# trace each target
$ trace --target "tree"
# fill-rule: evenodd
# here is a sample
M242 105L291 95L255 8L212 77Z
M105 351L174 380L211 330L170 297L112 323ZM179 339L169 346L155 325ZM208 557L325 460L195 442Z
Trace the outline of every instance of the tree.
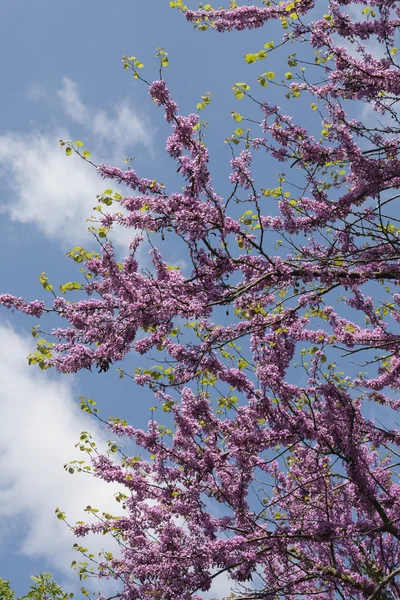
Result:
M47 573L42 573L41 575L30 577L34 582L29 591L26 595L18 598L18 600L68 600L73 597L72 593L70 594L63 592L62 588L54 581L51 574ZM10 586L10 582L0 578L0 596L1 600L15 600L15 596Z
M129 457L112 442L109 455L100 455L87 433L81 440L82 450L89 452L91 472L104 480L118 482L126 491L119 496L124 516L98 515L97 523L74 525L74 534L109 533L120 542L120 556L105 554L95 562L94 576L117 579L122 599L182 600L199 598L223 574L230 576L231 598L392 600L400 598L400 489L396 481L400 436L395 424L400 380L400 296L396 291L400 278L399 220L395 208L400 182L398 98L400 94L400 73L395 39L400 23L400 8L395 0L356 0L272 2L214 10L209 4L194 12L179 0L172 2L196 28L226 32L260 27L272 19L281 24L284 35L244 58L250 64L289 49L288 72L276 74L269 70L259 76L260 91L253 92L245 81L233 84L235 98L246 99L255 111L249 119L233 111L238 127L228 142L232 152L229 192L222 197L213 189L200 112L211 100L206 94L193 114L182 117L162 75L169 58L160 49L160 78L150 84L141 74L143 65L136 57L124 57L124 66L148 86L150 97L163 111L172 131L165 149L177 165L185 187L175 193L156 180L142 178L130 167L124 170L102 164L97 167L101 177L132 189L130 197L106 190L100 202L120 205L124 212L100 213L97 253L74 247L70 258L84 265L85 284L70 282L61 291L82 288L88 298L70 302L58 295L50 306L3 294L0 303L39 318L48 311L56 312L66 325L52 331L55 344L41 340L28 361L66 373L96 367L101 373L130 353L159 355L153 367L129 373L139 386L149 386L165 415L158 420L154 412L145 432L117 418L108 423L114 434L133 439L143 454ZM251 162L264 151L286 169L271 188L256 183ZM109 229L120 224L135 231L126 260L119 264L107 236ZM191 262L190 274L166 262L165 240L181 244ZM295 119L265 98L272 85L281 89L284 106L299 102ZM150 241L153 271L141 272L135 253L145 237ZM68 153L88 159L79 142L63 142ZM92 400L82 400L82 408L100 418ZM373 55L367 42L380 47ZM52 291L45 274L41 284ZM85 468L77 462L70 470Z

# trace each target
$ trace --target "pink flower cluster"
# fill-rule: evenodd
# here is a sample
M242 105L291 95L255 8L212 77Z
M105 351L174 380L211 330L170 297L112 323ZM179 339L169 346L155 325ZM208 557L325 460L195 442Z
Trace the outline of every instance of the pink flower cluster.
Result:
M228 577L235 597L292 600L307 599L400 600L400 489L396 479L400 439L395 413L399 411L400 367L400 267L399 222L395 207L400 195L400 127L395 105L400 91L400 70L394 38L400 26L400 8L395 0L334 0L320 5L310 0L186 12L186 18L197 26L207 25L219 31L252 29L277 19L284 25L283 36L268 53L296 49L288 58L293 71L282 84L289 100L302 96L313 107L314 123L297 120L263 98L255 104L260 123L231 161L232 192L221 198L212 187L208 151L200 135L198 114L180 115L164 80L149 85L150 98L162 108L171 130L165 149L182 177L183 189L171 192L155 180L143 179L134 171L99 165L100 176L130 187L138 194L121 199L125 212L102 216L104 227L119 225L135 230L128 257L120 264L110 243L84 261L91 280L85 287L88 298L71 302L56 297L51 307L2 294L0 304L39 318L46 309L56 312L66 325L52 331L57 341L46 360L64 374L95 366L102 372L131 353L147 354L155 364L132 374L137 385L150 387L167 423L153 417L144 431L116 419L108 423L115 435L132 439L143 454L117 462L111 456L95 455L92 460L95 476L124 488L124 516L102 515L95 524L77 525L75 534L112 533L122 548L118 558L107 555L98 565L98 576L119 580L122 599L185 600L200 598L220 576ZM265 190L265 181L257 183L254 154L265 152L285 166L286 176ZM168 266L162 247L166 235L184 246L191 272ZM145 234L151 238L152 271L140 271L136 253ZM315 51L314 76L300 69L302 47L308 64L310 51ZM367 42L380 46L378 57L372 56ZM370 119L371 107L381 119ZM361 18L351 16L362 6Z

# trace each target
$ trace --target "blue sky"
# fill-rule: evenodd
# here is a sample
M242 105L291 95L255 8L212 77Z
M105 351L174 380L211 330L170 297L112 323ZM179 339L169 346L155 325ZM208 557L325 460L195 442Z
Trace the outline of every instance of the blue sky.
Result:
M157 79L156 47L163 47L169 52L170 66L164 74L182 113L193 112L202 94L208 91L215 94L204 118L211 123L207 134L215 188L222 196L228 189L229 149L222 141L236 129L230 111L243 108L233 97L232 84L236 81L247 81L255 86L258 73L271 69L283 73L288 69L286 62L247 66L243 54L260 50L274 36L276 25L249 33L224 35L194 31L179 12L170 9L168 0L71 1L37 0L0 0L0 99L0 222L1 290L32 299L46 296L36 277L44 270L55 287L76 277L76 265L64 255L75 245L94 247L85 220L90 217L97 197L107 186L89 165L75 158L67 158L59 145L59 139L83 139L95 162L105 161L123 167L125 157L135 157L135 167L141 175L172 184L177 181L175 164L163 153L168 130L161 111L149 100L146 88L122 70L121 55L136 55L145 65L145 77ZM31 574L49 570L71 590L77 586L68 564L76 557L71 548L74 538L54 516L56 506L64 509L72 522L82 517L82 510L88 503L111 512L114 506L111 489L92 479L65 474L63 464L76 457L75 445L82 430L92 431L100 445L108 438L77 406L80 394L95 398L105 419L111 414L130 420L136 427L145 425L153 402L147 393L126 380L120 380L114 369L101 375L85 373L65 378L27 366L26 356L35 346L29 330L36 322L2 310L0 319L0 577L11 579L16 593L26 592ZM283 167L264 160L260 173L267 187L276 185L276 175ZM113 239L122 255L129 237L120 233ZM170 249L171 260L181 260L179 247ZM92 541L94 550L100 550L103 539ZM267 89L269 100L277 93L273 87Z

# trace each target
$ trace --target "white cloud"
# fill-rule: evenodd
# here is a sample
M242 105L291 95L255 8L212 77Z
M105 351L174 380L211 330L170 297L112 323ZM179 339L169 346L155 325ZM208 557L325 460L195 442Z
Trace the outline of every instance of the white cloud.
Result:
M71 475L62 468L64 464L75 459L82 460L83 455L74 447L82 430L90 430L99 446L104 445L106 440L104 432L74 404L71 383L52 379L49 375L27 365L26 356L31 348L31 342L5 325L0 327L0 473L0 543L4 547L12 529L22 540L19 551L26 555L46 558L51 565L69 574L71 560L79 560L79 556L71 547L76 540L65 524L57 519L54 513L56 506L65 511L70 523L80 520L87 520L87 514L82 511L89 504L102 510L117 513L119 507L113 496L117 489L115 485L111 485L84 474ZM113 540L102 536L92 536L85 544L96 553L103 548L114 551Z
M12 220L24 223L34 223L48 238L59 238L70 243L79 243L88 227L84 220L93 214L92 209L96 201L96 194L103 191L101 181L96 171L88 164L73 157L67 157L61 148L57 136L46 136L42 134L10 135L0 136L0 174L11 193L7 195L7 203L3 203L1 207L2 211L8 213Z
M57 91L57 95L62 99L64 109L67 115L73 120L81 124L84 124L90 121L90 114L86 106L80 100L76 82L73 81L67 77L64 77L62 90Z
M108 149L112 148L113 155L119 160L125 157L125 153L137 145L143 145L151 150L152 133L150 123L143 115L139 115L137 111L126 101L118 104L114 107L114 115L110 116L106 111L97 109L89 108L83 104L79 96L77 83L65 76L62 82L62 89L57 92L62 101L63 107L67 115L76 122L81 124L91 131L97 144L107 144Z
M28 133L7 133L0 136L0 182L8 190L0 199L0 212L8 214L11 219L20 223L33 224L48 238L58 240L64 245L85 245L88 238L86 219L93 217L93 208L97 203L96 197L108 187L91 165L75 156L67 158L59 143L60 138L68 140L73 136L55 124L50 130L46 129ZM106 160L120 163L128 150L141 143L151 151L151 128L149 122L139 116L127 102L119 104L111 117L106 111L89 108L82 103L76 82L64 76L61 90L57 92L67 116L86 130L87 135L92 141L91 148L93 156L106 155ZM122 249L126 249L135 232L118 227L109 237ZM48 100L47 90L38 83L27 86L26 97L35 100ZM84 132L79 137L86 138Z
M117 157L126 158L125 154L136 144L141 143L151 149L151 139L148 132L148 124L137 116L131 106L125 102L116 107L114 118L109 117L108 113L104 111L99 111L94 115L91 126L94 135L99 136L106 142L114 146L114 153Z
M60 147L59 138L69 139L69 135L62 131L60 136L39 133L29 134L11 134L0 136L0 176L10 193L2 195L7 200L0 203L0 211L8 214L12 220L27 224L34 223L47 238L56 239L69 246L78 245L85 245L85 241L91 239L87 231L89 224L85 221L93 216L93 207L97 204L96 195L103 192L107 185L91 165L75 156L66 157L64 149ZM118 227L114 235L117 244L125 250L134 233Z

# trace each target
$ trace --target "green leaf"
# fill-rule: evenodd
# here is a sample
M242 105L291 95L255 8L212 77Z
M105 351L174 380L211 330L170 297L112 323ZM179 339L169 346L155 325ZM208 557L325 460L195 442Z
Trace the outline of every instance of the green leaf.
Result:
M64 295L67 291L78 290L84 289L84 285L80 283L76 282L68 282L63 285L60 286L60 290Z
M66 151L66 155L69 156L72 154L72 150L71 147L67 147L65 151Z
M82 147L84 145L82 141L78 140L76 140L75 142L74 140L74 145L80 147Z
M234 92L235 97L238 99L242 99L245 95L244 92L249 90L250 88L246 83L242 82L238 82L234 84L232 88Z
M252 54L248 53L250 54L246 54L244 58L247 64L250 64L256 62L258 59L258 55L256 54Z
M240 114L236 112L232 112L232 115L235 121L237 122L241 122L243 119L243 118Z
M82 154L82 156L86 159L90 157L91 155L91 154L88 150L84 150Z
M51 291L53 290L53 286L48 282L48 279L45 273L41 273L38 277L40 282L45 290L47 291Z

